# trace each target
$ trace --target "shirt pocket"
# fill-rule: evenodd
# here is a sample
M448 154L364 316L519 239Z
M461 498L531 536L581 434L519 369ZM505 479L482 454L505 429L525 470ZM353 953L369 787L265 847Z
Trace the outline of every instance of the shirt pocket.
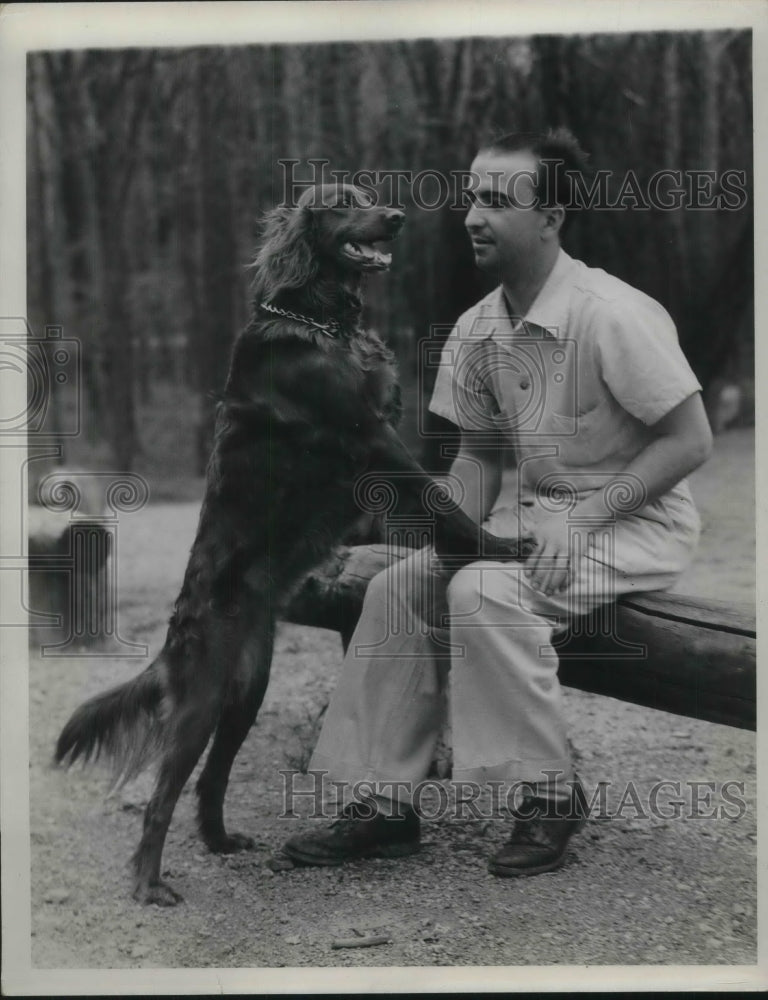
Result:
M576 468L607 464L606 472L621 473L627 462L641 450L642 440L634 419L624 411L612 405L611 400L602 400L586 411L575 416L562 414L552 411L548 415L547 430L558 447L558 460L560 464ZM616 466L611 468L612 461Z

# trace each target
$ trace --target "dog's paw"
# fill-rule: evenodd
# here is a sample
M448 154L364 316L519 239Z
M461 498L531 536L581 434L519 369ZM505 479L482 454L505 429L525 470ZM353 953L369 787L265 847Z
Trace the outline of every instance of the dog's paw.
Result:
M212 853L223 854L231 854L243 851L250 851L255 849L256 843L254 839L245 835L237 833L232 833L213 838L206 838L206 845Z
M538 540L533 536L525 536L517 541L518 547L518 559L523 561L530 557L534 553L538 546Z
M164 907L174 906L183 901L183 897L170 887L168 883L159 880L151 884L139 883L134 887L133 898L143 905L156 905Z
M470 557L479 558L480 547L479 542L479 528L475 525L470 525L471 531L465 531L458 529L454 524L438 520L435 525L433 539L434 548L438 556L449 559L454 558Z
M509 560L524 561L533 553L537 544L535 539L531 536L525 536L521 538L504 538L486 535L486 554L491 558L501 560Z

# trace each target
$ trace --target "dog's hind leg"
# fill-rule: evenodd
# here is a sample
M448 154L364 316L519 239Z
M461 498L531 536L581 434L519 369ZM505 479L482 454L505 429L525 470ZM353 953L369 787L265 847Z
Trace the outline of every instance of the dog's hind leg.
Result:
M236 620L225 615L214 614L198 621L198 635L174 652L169 664L170 688L163 738L163 752L154 790L145 812L142 838L133 858L134 872L134 897L141 902L169 906L179 902L181 897L161 879L161 860L165 839L177 800L200 757L219 719L242 641L242 627Z
M167 831L179 796L205 748L219 716L221 702L210 698L204 700L189 698L174 711L168 723L165 748L152 796L145 812L142 838L133 857L134 875L133 897L144 904L153 903L164 906L173 906L183 898L161 879L161 858Z
M268 684L273 643L274 621L258 621L244 640L234 681L223 710L205 766L197 784L199 830L208 849L216 853L231 853L254 848L254 840L241 834L226 832L223 817L223 805L231 767L240 748L255 720Z

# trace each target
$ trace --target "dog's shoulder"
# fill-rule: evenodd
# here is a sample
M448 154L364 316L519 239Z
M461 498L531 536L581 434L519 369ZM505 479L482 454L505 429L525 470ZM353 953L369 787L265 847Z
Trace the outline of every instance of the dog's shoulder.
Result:
M343 414L345 421L357 422L369 404L368 373L341 341L318 332L318 339L291 335L289 323L287 329L272 337L261 325L249 327L241 334L234 347L223 401L229 428L246 427L253 429L254 422L265 421L293 426L333 420L335 413Z
M283 324L253 324L241 334L234 346L224 401L227 414L236 426L243 422L251 426L256 418L274 420L279 412L295 426L303 413L306 422L334 423L339 417L342 423L354 426L367 419L364 414L378 413L394 424L400 411L397 374L393 353L374 331L356 331L354 336L330 337L318 330L317 338L293 334L288 323L277 334L269 328Z
M392 351L375 331L362 328L350 341L350 351L357 362L366 370L379 369L390 369L394 372L396 368L395 356Z
M352 343L351 351L364 374L365 390L375 402L377 408L389 423L396 424L399 420L402 411L397 367L394 353L373 330L362 330Z
M325 337L320 333L317 338L306 336L298 323L252 323L239 334L233 346L227 383L227 395L249 394L262 379L272 380L275 376L288 374L292 370L299 370L308 363L322 365L329 352Z
M301 322L288 319L282 320L259 320L253 319L238 336L233 347L233 359L246 358L262 359L278 351L282 353L303 353L309 350L318 350L322 353L327 353L332 339L320 330L314 330Z

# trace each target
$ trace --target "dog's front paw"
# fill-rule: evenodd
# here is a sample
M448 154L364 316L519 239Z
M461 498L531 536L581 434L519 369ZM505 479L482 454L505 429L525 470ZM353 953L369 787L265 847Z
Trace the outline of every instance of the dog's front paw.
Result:
M464 519L437 519L434 528L434 549L438 556L448 559L460 557L479 558L480 548L480 528L468 518Z
M504 538L485 534L485 555L490 558L505 561L512 560L524 562L534 551L537 544L535 538L531 536L524 536L520 538Z

